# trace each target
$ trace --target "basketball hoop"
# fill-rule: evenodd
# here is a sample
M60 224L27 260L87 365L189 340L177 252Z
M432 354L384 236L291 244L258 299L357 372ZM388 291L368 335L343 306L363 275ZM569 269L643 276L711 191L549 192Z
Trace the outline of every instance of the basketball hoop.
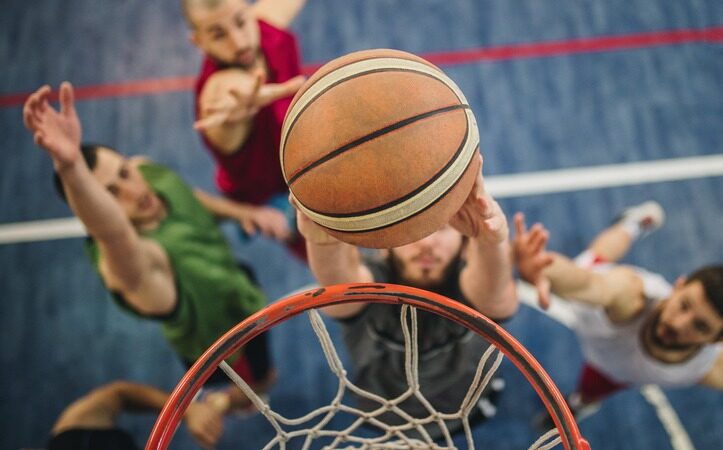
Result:
M551 416L556 427L540 437L528 448L540 450L548 449L561 442L566 450L590 450L589 444L581 435L574 419L562 395L541 366L525 348L505 330L475 310L445 297L419 289L389 284L346 284L308 290L292 295L269 306L246 319L217 340L196 362L180 381L158 417L145 450L165 450L173 437L187 407L216 368L220 366L249 398L278 433L265 448L285 448L285 443L294 438L304 438L304 448L311 448L311 442L318 437L332 438L334 443L324 448L454 448L449 432L443 426L445 419L461 419L469 448L475 448L467 415L478 399L504 355L520 370L535 390ZM287 319L307 311L331 369L340 378L340 389L332 403L297 419L288 419L275 412L223 361L253 338ZM405 358L410 389L399 398L385 399L361 389L349 380L316 308L355 302L389 303L402 306L402 327L405 338ZM417 387L416 308L434 313L470 329L491 344L478 365L477 372L459 411L454 414L443 414L435 411ZM345 389L380 403L383 407L373 412L363 411L340 403ZM421 419L412 418L397 406L403 398L413 395L430 409L430 417ZM358 417L352 425L343 430L325 430L324 427L339 410ZM390 411L409 419L409 424L402 426L387 425L377 418L381 410ZM430 439L423 426L430 422L442 426L446 446L439 446ZM354 432L364 422L385 431L384 436L372 438L353 436ZM315 425L308 429L288 431L283 426L297 426L308 422L317 418ZM422 439L407 438L405 431L415 429ZM487 374L482 371L490 358L494 360ZM411 327L407 325L407 315L411 315ZM492 358L495 349L499 355Z

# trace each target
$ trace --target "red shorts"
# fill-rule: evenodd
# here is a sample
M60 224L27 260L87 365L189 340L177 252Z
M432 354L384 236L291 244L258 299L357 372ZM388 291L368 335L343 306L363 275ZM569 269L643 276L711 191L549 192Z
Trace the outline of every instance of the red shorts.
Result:
M585 403L590 403L601 400L620 390L627 388L627 384L621 384L611 380L606 376L590 365L585 363L581 372L578 384L577 391L581 395L581 400Z
M241 378L251 385L264 381L270 374L272 370L272 363L269 351L269 346L267 333L263 333L253 339L244 346L241 355L229 365ZM218 367L211 375L206 382L209 385L228 383L230 381L227 375ZM191 367L192 363L186 362L187 367Z

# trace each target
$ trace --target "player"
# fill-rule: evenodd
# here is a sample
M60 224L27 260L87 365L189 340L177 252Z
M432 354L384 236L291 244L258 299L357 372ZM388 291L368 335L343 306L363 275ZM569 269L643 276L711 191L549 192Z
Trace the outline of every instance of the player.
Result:
M573 261L562 255L544 250L549 233L539 223L527 231L522 213L515 216L516 235L514 239L515 261L521 277L536 286L543 306L549 305L549 292L570 301L569 306L575 316L574 329L581 344L585 361L577 388L567 399L579 420L595 411L601 401L621 389L631 386L653 383L666 387L701 384L717 389L723 388L723 266L713 265L700 268L678 279L672 286L660 276L637 267L616 264L627 252L634 241L660 227L664 221L664 212L656 202L647 202L627 210L617 222L597 236L586 251Z
M47 450L139 450L130 433L116 426L118 416L124 412L160 412L168 398L168 394L156 388L142 384L125 381L117 381L97 388L69 405L60 415L53 427ZM203 449L214 449L223 431L223 417L211 404L193 401L184 413L184 419L192 436Z
M88 252L104 283L120 306L134 315L160 322L165 337L186 365L190 365L218 338L241 320L265 306L266 298L236 262L212 214L220 205L231 206L222 199L209 200L208 194L196 196L188 185L169 169L137 157L125 158L108 147L81 146L81 125L75 110L72 86L65 81L60 88L60 111L49 105L50 87L45 85L29 97L23 111L25 124L32 134L36 144L45 150L50 156L63 193L73 211L85 226L89 235ZM242 377L263 392L275 378L264 338L252 342L231 358L231 365ZM249 401L236 386L227 391L233 408L247 408Z
M200 132L204 143L216 161L216 182L220 191L230 199L255 206L257 212L275 221L278 227L286 231L277 238L287 242L296 255L303 257L305 249L304 242L295 235L294 212L287 202L288 191L281 172L279 158L281 127L292 96L303 84L297 40L288 27L304 5L304 0L260 0L252 4L244 0L182 0L183 9L191 30L189 39L206 55L196 85L196 127Z
M498 322L515 314L518 304L512 276L507 221L497 202L485 192L481 173L462 207L446 226L425 238L405 246L389 249L386 254L364 257L357 247L337 240L300 212L296 215L300 230L306 239L310 267L319 283L324 286L342 283L382 282L407 285L435 292L470 306ZM408 389L404 361L404 340L400 326L399 308L390 305L357 303L325 307L323 312L340 321L355 371L355 383L364 389L388 399L396 397ZM419 356L419 373L422 392L438 412L452 413L458 411L471 382L481 357L489 344L466 328L433 314L420 312L418 316ZM400 405L407 412L417 418L426 417L429 413L415 398ZM494 414L494 408L486 393L473 419ZM405 421L395 414L387 414L383 420L397 426ZM435 424L426 428L433 438L440 438L442 432ZM370 410L380 406L359 398L360 407ZM451 431L459 429L461 422L456 421L446 424Z

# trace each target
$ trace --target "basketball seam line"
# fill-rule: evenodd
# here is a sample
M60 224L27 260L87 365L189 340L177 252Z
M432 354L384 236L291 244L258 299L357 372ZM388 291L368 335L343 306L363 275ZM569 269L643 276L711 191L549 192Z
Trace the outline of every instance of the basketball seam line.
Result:
M448 192L454 187L455 187L461 178L459 178L455 184L451 186L441 195L425 206L421 209L403 218L393 222L387 223L383 225L363 230L342 230L348 234L354 234L363 233L381 230L395 225L405 220L407 220L417 216L417 215L421 214L438 203L444 196ZM476 147L477 150L480 147ZM387 207L391 205L385 205ZM326 227L324 225L320 225Z
M370 55L370 56L347 62L339 66L319 77L319 79L315 80L314 83L320 80L324 77L329 73L333 72L357 63L367 61L372 61L378 59L388 58L391 56L383 55ZM426 65L441 72L441 69L435 65L426 61L417 61ZM298 95L302 96L308 89L307 88ZM340 80L337 84L345 80ZM398 57L402 60L404 58ZM416 61L414 60L410 59L412 61Z
M302 176L311 170L352 149L372 140L396 130L433 116L444 113L461 109L470 109L469 105L463 104L458 104L440 108L413 116L402 120L372 132L329 152L324 156L300 169L289 178L288 185L290 186Z
M417 194L400 203L394 204L383 210L361 216L339 217L326 216L312 211L299 202L298 207L318 224L333 230L353 232L375 229L393 224L417 214L436 202L450 187L455 185L468 167L474 153L479 151L479 139L476 122L470 107L464 109L467 120L467 130L468 136L462 152L464 156L463 161L456 161L443 173ZM290 129L295 123L299 113L305 109L309 102L315 101L321 92L347 79L362 74L351 72L357 65L372 62L386 65L376 65L377 69L364 70L365 74L376 72L401 71L416 73L437 79L446 85L458 99L460 104L468 105L464 95L455 83L441 71L415 61L381 58L377 61L371 60L349 64L345 72L336 77L329 73L319 80L320 84L325 77L332 77L322 88L313 91L310 87L288 112L282 132L282 144L280 150L280 157L284 162L284 149ZM285 180L287 178L283 164L282 169Z
M439 78L424 72L410 69L390 68L378 68L357 73L351 76L339 80L331 84L318 93L307 101L304 105L294 116L293 120L288 127L288 130L282 136L282 141L280 146L282 156L288 139L298 120L307 109L317 100L332 89L346 82L371 74L387 72L406 72L418 74L439 81ZM343 68L361 61L355 61L340 67ZM291 180L286 182L289 186L292 182ZM453 89L453 94L459 99ZM281 161L282 165L283 172L283 161ZM320 80L324 78L323 76ZM284 177L286 177L284 172Z
M287 179L283 163L283 156L287 142L292 131L298 120L306 109L310 107L313 103L330 90L339 85L346 82L366 75L387 72L405 72L418 74L439 81L445 81L437 75L430 74L423 71L408 68L392 67L384 67L382 68L372 69L363 71L339 80L326 87L307 101L301 109L293 114L293 119L286 129L282 129L282 137L280 145L280 155L282 167L282 173L285 180ZM361 62L371 61L384 58L371 58L371 59L352 62L341 67L339 69ZM452 92L463 105L464 103L453 87L447 86ZM308 88L294 103L298 103L308 92ZM284 121L285 123L293 109L293 104L288 111ZM427 65L428 68L435 69L445 76L436 66L431 66ZM314 83L319 82L331 74L326 74ZM286 184L290 184L289 180Z
M425 189L432 183L452 165L463 152L468 143L469 135L469 129L468 127L456 152L442 168L425 182L412 191L399 198L380 206L366 210L349 213L330 213L314 210L307 207L307 209L315 213L329 217L336 218L353 217L359 215L366 215L375 213L387 209L405 201L415 196ZM415 216L425 211L435 204L458 183L464 174L464 170L459 178L430 203L423 208L408 216L399 220L369 229L361 230L346 230L347 233L351 233L366 232L385 228ZM471 161L471 159L467 163L465 170L466 171ZM479 142L475 146L476 151L479 147Z
M340 217L336 217L316 212L299 203L298 207L313 220L320 225L333 230L344 231L348 233L361 232L380 229L398 223L407 218L412 217L427 209L434 204L453 186L457 183L467 169L475 152L479 152L479 138L476 133L476 129L472 123L471 110L467 109L468 119L467 132L462 150L463 153L469 153L469 158L465 158L464 168L456 176L450 171L457 162L452 163L448 170L435 179L428 180L427 186L416 194L402 200L398 200L394 203L386 205L386 209L365 214ZM440 177L448 177L454 175L454 181L440 193L431 187L437 184ZM347 224L340 228L331 226L329 222L350 220L357 223L351 226ZM432 197L429 202L420 207L419 202L420 195L428 197ZM371 217L381 215L390 217L385 220L378 217ZM369 222L366 226L357 222Z

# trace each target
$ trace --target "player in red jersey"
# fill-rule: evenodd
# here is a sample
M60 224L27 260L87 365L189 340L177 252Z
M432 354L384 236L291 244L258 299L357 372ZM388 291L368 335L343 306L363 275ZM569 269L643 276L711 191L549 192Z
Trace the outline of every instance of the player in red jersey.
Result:
M245 204L253 213L252 218L243 228L249 235L258 230L270 237L286 242L295 254L305 257L304 241L295 232L294 220L295 212L287 203L288 189L282 177L278 153L282 123L292 97L304 82L296 37L286 29L304 5L305 0L260 0L252 4L244 0L183 0L183 10L191 29L190 40L206 55L196 85L196 121L194 126L201 134L204 143L216 160L216 182L220 191L229 198Z

